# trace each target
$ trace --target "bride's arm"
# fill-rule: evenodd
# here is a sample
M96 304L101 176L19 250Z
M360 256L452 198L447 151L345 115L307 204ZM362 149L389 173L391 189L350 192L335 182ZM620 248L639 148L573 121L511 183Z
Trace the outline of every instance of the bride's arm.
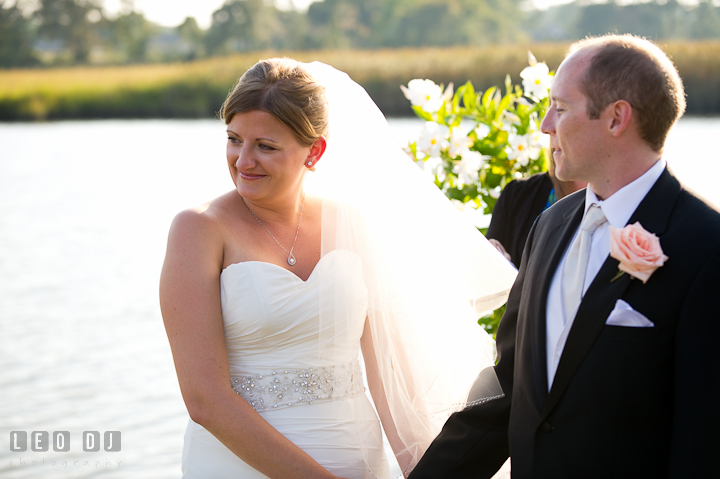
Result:
M231 389L221 312L219 279L223 258L223 237L215 221L202 211L186 211L176 216L170 231L166 256L160 280L160 299L162 314L173 355L182 395L191 418L209 431L227 447L248 464L271 478L331 478L335 477L270 425L242 398Z
M363 334L361 340L361 347L366 370L368 384L371 395L389 443L395 454L399 465L402 471L407 471L411 468L413 459L411 454L407 449L400 437L397 426L392 416L386 393L378 366L376 352L372 337L372 333L369 320L366 319Z

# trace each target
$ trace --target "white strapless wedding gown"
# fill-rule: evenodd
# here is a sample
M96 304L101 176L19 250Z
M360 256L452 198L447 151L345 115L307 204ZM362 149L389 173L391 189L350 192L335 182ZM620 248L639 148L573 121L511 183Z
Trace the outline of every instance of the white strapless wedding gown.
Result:
M379 421L364 391L358 360L347 362L347 358L357 358L367 310L367 291L363 278L360 258L353 253L335 250L322 257L306 282L292 273L274 264L252 261L229 265L221 274L221 296L225 338L233 388L253 406L266 421L332 473L350 479L389 478L390 474L383 448ZM250 467L201 426L190 420L186 431L182 462L183 479L257 479L267 477ZM342 297L334 296L353 317L353 330L346 342L335 344L318 359L321 306L318 299L323 291L333 287L333 282L349 282ZM338 384L333 378L337 369L356 371L351 382ZM371 444L368 458L373 474L367 469L360 444ZM360 430L353 420L357 407L364 409L361 416L366 418ZM334 384L330 391L326 384Z

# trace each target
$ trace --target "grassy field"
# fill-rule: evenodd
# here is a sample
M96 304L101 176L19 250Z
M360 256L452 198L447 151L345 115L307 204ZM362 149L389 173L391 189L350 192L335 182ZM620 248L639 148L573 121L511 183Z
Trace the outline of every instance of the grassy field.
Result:
M385 50L367 51L257 52L203 60L187 63L0 71L0 121L102 118L197 118L214 116L229 90L241 74L259 59L274 56L287 56L304 61L323 61L343 70L365 87L387 116L407 116L413 113L398 87L413 78L429 78L438 83L454 82L458 86L469 79L479 89L483 90L492 85L502 85L506 74L511 74L515 82L520 82L519 73L527 64L527 51L531 50L539 61L544 61L553 69L557 68L567 48L568 44L534 44L493 46L478 48L457 47L453 48ZM720 41L707 42L680 42L661 45L673 59L684 80L688 99L688 114L720 114Z

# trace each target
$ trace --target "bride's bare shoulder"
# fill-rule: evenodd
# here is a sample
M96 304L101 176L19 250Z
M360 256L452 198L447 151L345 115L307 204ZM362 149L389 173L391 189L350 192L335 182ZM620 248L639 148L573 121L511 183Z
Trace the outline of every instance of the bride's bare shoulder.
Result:
M221 242L224 225L229 213L236 207L237 194L234 190L206 203L186 209L177 214L173 220L170 230L170 239L175 238L184 242L190 242L201 241L207 244L207 240L216 240Z

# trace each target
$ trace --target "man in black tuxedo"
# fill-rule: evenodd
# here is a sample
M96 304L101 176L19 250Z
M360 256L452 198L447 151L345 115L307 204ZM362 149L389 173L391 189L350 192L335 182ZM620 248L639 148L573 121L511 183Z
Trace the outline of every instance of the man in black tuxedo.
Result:
M510 455L513 478L587 479L592 478L720 478L720 344L720 213L685 189L667 168L660 154L668 131L685 109L683 86L671 61L653 43L636 37L615 35L584 40L574 45L557 72L551 90L551 105L541 127L549 136L558 179L588 182L588 187L556 203L539 217L529 235L518 276L497 334L499 360L495 370L506 397L454 413L413 472L409 479L490 478ZM620 263L610 255L610 227L620 228L636 223L657 236L666 260L645 282L626 273L618 277Z

